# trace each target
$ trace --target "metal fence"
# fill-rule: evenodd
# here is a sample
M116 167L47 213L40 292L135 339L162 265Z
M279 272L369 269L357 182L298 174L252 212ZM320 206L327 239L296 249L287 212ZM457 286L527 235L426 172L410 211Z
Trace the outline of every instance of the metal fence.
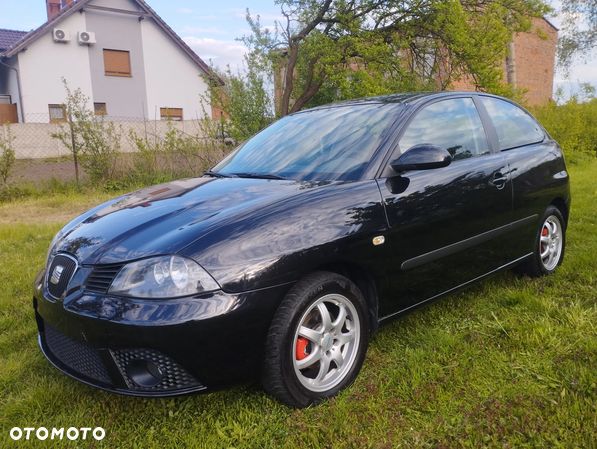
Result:
M60 140L52 136L61 131L66 123L49 123L48 114L28 114L25 118L25 123L8 124L13 138L13 146L17 159L35 159L61 157L69 155L69 151ZM105 118L105 122L112 122L117 128L120 139L119 146L121 152L131 152L138 151L132 135L148 139L162 139L169 130L176 129L186 134L199 137L204 135L200 120L172 121L166 121L144 120L139 118L121 117L110 117Z

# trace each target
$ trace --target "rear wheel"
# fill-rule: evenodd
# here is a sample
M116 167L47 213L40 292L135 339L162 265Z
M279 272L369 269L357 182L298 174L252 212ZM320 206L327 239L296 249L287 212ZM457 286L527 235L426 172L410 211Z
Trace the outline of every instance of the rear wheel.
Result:
M307 277L295 285L283 301L275 315L267 339L262 381L266 391L288 405L295 407L305 407L336 394L354 380L362 365L368 343L368 328L366 303L359 289L347 278L334 273L318 272Z
M533 255L524 264L519 267L519 271L530 276L536 277L553 273L563 260L565 249L565 222L560 210L551 205L546 211L542 218L541 223L536 235Z

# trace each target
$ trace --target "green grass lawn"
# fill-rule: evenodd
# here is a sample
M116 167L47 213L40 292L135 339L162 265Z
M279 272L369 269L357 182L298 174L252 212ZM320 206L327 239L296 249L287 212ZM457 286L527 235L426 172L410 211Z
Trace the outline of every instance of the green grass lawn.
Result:
M0 208L0 447L67 447L150 448L207 447L264 448L352 447L356 448L479 447L596 448L597 428L597 160L571 167L573 201L565 263L554 276L540 279L519 278L508 271L459 294L447 297L384 326L373 339L362 371L355 384L337 398L310 409L293 411L267 397L257 386L247 385L209 394L154 400L123 397L98 391L75 382L51 367L38 350L31 303L31 281L37 269L43 264L50 238L70 215L106 198L105 194L78 196L74 194L9 203ZM107 434L102 442L12 442L7 433L11 427L105 427Z

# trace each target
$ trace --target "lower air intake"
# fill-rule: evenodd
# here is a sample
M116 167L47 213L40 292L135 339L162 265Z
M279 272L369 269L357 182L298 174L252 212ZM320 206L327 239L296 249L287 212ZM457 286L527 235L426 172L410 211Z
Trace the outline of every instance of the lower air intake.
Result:
M111 384L111 379L101 358L97 350L82 342L76 341L64 335L45 323L44 330L44 339L47 347L54 357L69 369L88 378L107 384Z
M128 387L133 390L162 392L173 390L183 390L202 386L198 381L174 360L158 351L150 349L129 349L127 350L111 350L112 355ZM147 368L147 372L143 376L140 371Z

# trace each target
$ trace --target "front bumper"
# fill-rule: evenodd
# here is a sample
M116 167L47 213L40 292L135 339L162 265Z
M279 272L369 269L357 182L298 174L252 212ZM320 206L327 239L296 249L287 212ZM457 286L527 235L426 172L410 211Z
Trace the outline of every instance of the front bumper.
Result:
M237 294L217 292L197 297L166 300L142 300L87 293L81 288L70 289L62 300L52 300L45 290L42 272L35 281L33 304L39 332L39 345L46 358L57 368L66 374L86 384L120 394L139 396L170 396L216 388L253 377L259 370L268 328L276 308L290 286L286 285Z

